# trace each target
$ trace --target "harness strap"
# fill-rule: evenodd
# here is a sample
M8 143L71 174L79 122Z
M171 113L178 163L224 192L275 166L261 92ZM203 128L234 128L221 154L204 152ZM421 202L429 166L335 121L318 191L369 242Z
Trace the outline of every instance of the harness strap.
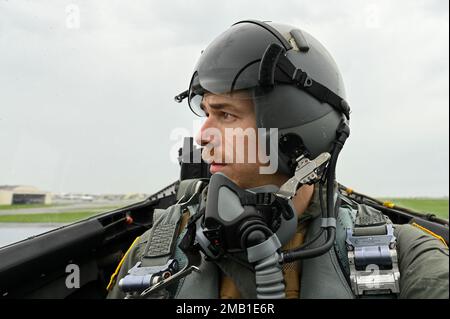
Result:
M144 267L148 267L164 265L168 262L171 257L176 241L176 237L179 228L181 217L181 210L179 205L175 205L166 210L159 209L154 211L154 223L150 231L150 235L142 256L141 257L141 265Z
M190 201L196 201L195 196L200 194L204 184L202 179L193 179L189 180L185 180L180 183L179 189L176 198L184 203L174 205L165 210L159 209L155 209L153 218L154 222L150 231L150 235L143 254L141 258L141 265L144 267L165 265L174 254L176 247L177 238L186 225L187 220L184 221L184 225L181 225L182 219L182 214L186 212L189 204L194 204Z
M180 265L186 264L186 257L181 255L177 246L180 234L186 226L190 215L190 210L194 214L196 204L203 186L206 185L200 180L186 180L181 182L180 192L176 197L180 199L176 204L166 209L155 209L153 213L153 223L152 227L148 232L148 239L139 261L118 284L121 290L127 293L127 297L132 297L136 294L155 285L160 283L179 272ZM172 286L166 292L173 293L177 286Z

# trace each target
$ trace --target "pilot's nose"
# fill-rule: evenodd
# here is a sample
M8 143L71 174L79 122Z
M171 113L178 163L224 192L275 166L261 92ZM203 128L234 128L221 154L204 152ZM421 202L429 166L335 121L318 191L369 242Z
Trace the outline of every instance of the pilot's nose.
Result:
M212 144L214 140L214 135L212 131L214 131L215 127L213 123L212 117L207 117L199 130L196 135L195 138L196 143L201 146L204 146L208 144Z

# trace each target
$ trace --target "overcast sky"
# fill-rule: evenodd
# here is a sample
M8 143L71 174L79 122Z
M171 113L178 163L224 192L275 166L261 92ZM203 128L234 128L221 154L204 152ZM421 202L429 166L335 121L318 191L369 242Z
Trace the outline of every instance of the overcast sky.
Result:
M235 22L244 19L270 20L294 25L311 33L325 45L334 57L343 75L349 102L352 108L351 134L338 163L337 177L339 181L360 191L376 196L449 196L449 5L447 0L321 1L199 1L10 1L0 0L0 184L25 184L56 192L122 193L139 192L151 193L178 179L179 167L169 158L175 142L169 138L174 128L185 128L191 132L194 117L186 105L173 102L174 95L187 88L195 62L208 43Z

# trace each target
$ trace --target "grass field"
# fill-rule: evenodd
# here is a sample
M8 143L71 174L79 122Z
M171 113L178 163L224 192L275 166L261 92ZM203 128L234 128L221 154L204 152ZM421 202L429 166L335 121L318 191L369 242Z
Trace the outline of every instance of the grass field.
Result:
M100 213L97 211L94 212L90 211L81 211L77 212L57 213L28 214L6 215L0 216L0 223L68 223L73 222L87 218L95 215Z
M387 200L394 203L395 205L404 207L412 209L420 212L429 213L433 213L442 218L449 219L449 199L445 198L438 199L428 198L390 198L388 199L382 199L383 201Z

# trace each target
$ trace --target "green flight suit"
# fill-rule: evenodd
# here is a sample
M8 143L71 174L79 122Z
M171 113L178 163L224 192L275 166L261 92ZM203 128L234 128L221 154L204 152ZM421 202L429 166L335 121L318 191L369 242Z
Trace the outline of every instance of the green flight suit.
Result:
M420 229L408 224L404 225L394 225L395 235L397 238L397 250L399 262L400 278L400 291L399 298L408 299L449 298L449 250L441 241ZM128 270L134 266L140 259L144 251L149 235L149 230L139 238L135 245L131 248L122 265L113 287L106 298L124 298L125 294L119 289L118 284L119 280L127 275ZM318 189L317 184L314 190L314 195L307 209L300 220L304 220L306 216L317 218L321 215L319 201ZM207 298L211 295L202 295L202 292L193 290L190 295L193 298ZM211 280L211 276L203 276L204 280Z

